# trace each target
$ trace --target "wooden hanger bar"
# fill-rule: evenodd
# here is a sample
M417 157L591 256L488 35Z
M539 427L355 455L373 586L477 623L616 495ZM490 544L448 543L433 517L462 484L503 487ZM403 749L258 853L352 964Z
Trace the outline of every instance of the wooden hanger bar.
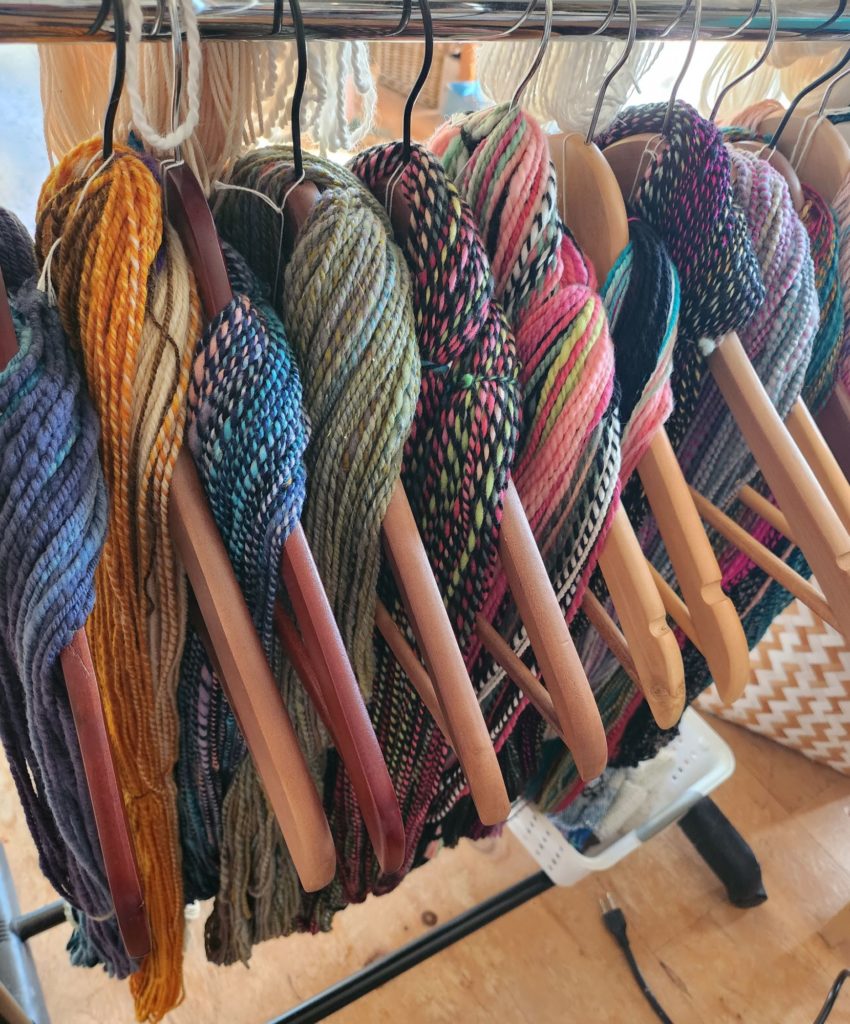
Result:
M648 563L651 573L657 585L668 615L672 618L691 642L702 652L701 642L688 608L679 596L665 579L661 575L652 563Z
M765 478L794 533L816 577L843 635L850 638L850 537L815 476L769 399L736 334L732 332L722 340L708 360L711 371Z
M184 446L173 471L169 509L170 533L193 590L208 637L208 646L221 683L240 728L302 884L306 891L316 891L331 882L336 868L336 854L324 810L238 584L190 454Z
M275 614L275 622L282 640L281 623L287 623L287 654L294 655L293 666L312 699L349 774L377 859L384 873L393 874L403 866L405 851L405 837L402 819L390 775L358 686L329 685L328 680L340 681L345 671L342 663L349 661L338 631L332 648L323 642L314 631L308 605L326 602L327 598L318 576L310 572L312 557L305 541L290 547L290 561L282 566L283 579L298 620L309 630L308 644L314 653L313 659L294 625L278 603ZM295 578L306 582L313 592L305 594ZM314 667L318 661L324 670L316 673Z
M696 491L692 489L694 500L703 518L728 540L734 544L765 572L834 628L841 632L838 618L822 595L809 582L804 580L794 570Z
M787 519L778 507L773 504L765 497L748 485L744 485L739 491L738 498L743 504L757 514L793 543L797 543Z
M586 781L599 776L607 764L607 742L597 706L558 602L514 484L510 480L503 499L503 513L499 544L500 560L548 690L580 775Z
M130 958L140 959L151 951L151 938L143 893L124 803L115 767L95 672L85 631L80 629L60 655L60 659L73 718L80 745L80 750L108 883L121 936Z
M698 647L704 655L722 699L729 704L741 695L750 677L749 649L737 611L723 590L719 565L703 528L680 466L665 430L659 430L638 466L639 474L684 599L690 626L686 626L681 613L672 616L691 640L689 629L694 630L699 637ZM667 611L671 615L669 599L662 593L661 598Z
M581 608L588 620L600 635L608 648L618 661L634 684L640 688L640 680L625 637L595 595L588 588L582 599Z
M499 665L514 682L547 723L565 743L567 742L557 716L551 696L541 682L504 641L498 632L484 617L479 615L476 621L476 631L484 646Z
M60 653L60 661L76 731L108 884L122 940L130 958L143 958L151 949L151 939L143 892L105 720L101 696L85 630L76 631L70 645ZM4 279L0 270L0 369L4 371L19 349Z

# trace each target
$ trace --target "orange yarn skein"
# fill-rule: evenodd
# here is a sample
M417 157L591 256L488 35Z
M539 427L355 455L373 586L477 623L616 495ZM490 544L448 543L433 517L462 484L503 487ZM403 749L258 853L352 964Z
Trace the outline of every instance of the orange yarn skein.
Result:
M179 241L162 222L162 194L156 178L135 152L117 145L112 159L103 166L98 139L78 145L52 171L40 194L36 242L40 260L46 261L65 331L80 350L91 396L102 426L100 448L109 499L108 535L95 579L96 603L87 627L145 893L153 946L131 981L138 1020L159 1020L182 999L183 899L176 794L172 774L177 754L178 726L175 697L186 619L185 584L178 570L167 527L167 499L171 473L182 439L192 350L201 328L196 290Z

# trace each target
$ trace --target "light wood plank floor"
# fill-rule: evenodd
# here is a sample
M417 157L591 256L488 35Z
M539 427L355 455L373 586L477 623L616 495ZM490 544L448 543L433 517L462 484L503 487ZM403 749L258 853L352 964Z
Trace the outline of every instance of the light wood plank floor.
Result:
M735 749L739 768L717 794L717 801L753 846L761 862L769 899L761 908L742 912L728 905L723 890L677 829L668 830L602 878L590 878L575 888L548 892L331 1018L335 1024L432 1024L502 1022L509 1024L649 1024L656 1019L644 1005L599 917L599 897L610 890L626 911L636 953L653 988L676 1024L806 1024L813 1020L836 973L850 962L850 948L831 950L817 932L850 898L850 781L770 743L722 723L716 726ZM186 1001L168 1020L175 1024L260 1024L340 978L531 872L535 868L510 835L499 840L447 851L408 878L394 894L344 911L332 935L291 937L257 948L251 967L213 968L203 960L200 921L192 926L187 957ZM125 989L99 972L73 971L65 964L64 928L31 942L54 1024L122 1024L134 1018ZM38 871L35 856L7 774L0 774L0 828L25 910L52 897ZM829 1024L850 1023L850 995L846 992Z

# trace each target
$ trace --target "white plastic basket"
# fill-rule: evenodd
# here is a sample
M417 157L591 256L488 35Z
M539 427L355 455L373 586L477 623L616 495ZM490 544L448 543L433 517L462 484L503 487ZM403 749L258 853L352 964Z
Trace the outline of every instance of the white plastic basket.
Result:
M530 804L522 805L513 812L508 824L517 838L557 885L567 886L575 884L590 873L608 870L659 832L685 815L701 798L714 790L734 773L735 761L731 747L690 707L684 713L677 738L666 748L674 755L670 772L654 787L647 805L645 820L639 825L594 847L585 854L580 853L571 845L546 816L539 813Z

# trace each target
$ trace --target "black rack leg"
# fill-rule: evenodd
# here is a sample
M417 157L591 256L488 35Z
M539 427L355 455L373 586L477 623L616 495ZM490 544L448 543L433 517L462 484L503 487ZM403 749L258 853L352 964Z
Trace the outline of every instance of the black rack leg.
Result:
M4 849L0 843L0 981L8 994L21 1009L26 1019L39 1024L50 1024L35 966L24 939L58 923L55 904L26 915L20 915L13 881ZM64 920L64 910L59 920Z
M740 834L713 801L708 797L704 797L679 821L679 826L709 867L726 887L729 899L736 907L749 908L757 906L768 899L763 884L760 866L755 854Z
M552 881L543 871L528 878L447 922L322 992L273 1020L268 1024L315 1024L425 960L552 887Z

